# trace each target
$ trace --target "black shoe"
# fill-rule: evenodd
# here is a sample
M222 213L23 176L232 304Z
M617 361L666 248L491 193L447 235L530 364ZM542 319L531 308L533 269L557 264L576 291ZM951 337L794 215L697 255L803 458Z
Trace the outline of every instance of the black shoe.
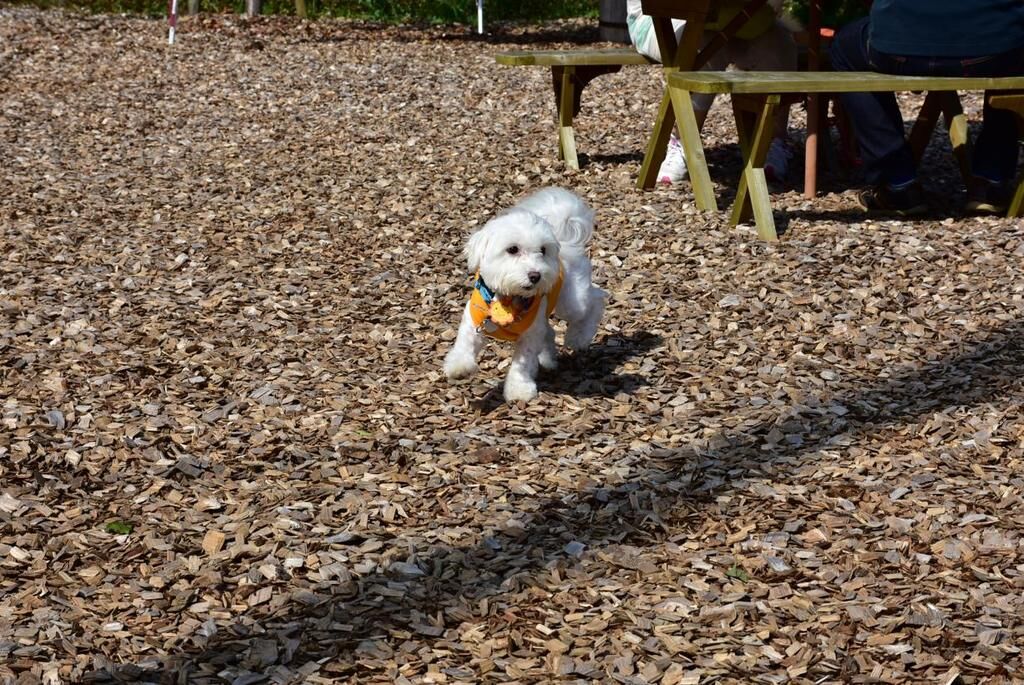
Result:
M896 189L884 184L861 191L858 195L858 204L864 211L892 214L899 216L913 216L923 214L929 210L922 189L916 181L904 187Z
M992 181L979 177L973 177L968 192L968 200L965 207L968 212L989 215L1005 215L1012 197L1012 189L1009 183Z

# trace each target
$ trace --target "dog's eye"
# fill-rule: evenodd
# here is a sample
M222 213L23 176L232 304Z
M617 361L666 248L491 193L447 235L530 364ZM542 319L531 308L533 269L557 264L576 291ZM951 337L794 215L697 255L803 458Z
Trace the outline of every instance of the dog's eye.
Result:
M518 246L512 245L514 246L509 246L506 250L507 254L514 255L518 254L519 250Z
M543 247L540 248L540 252L542 256L545 255L546 255L546 247L541 246Z

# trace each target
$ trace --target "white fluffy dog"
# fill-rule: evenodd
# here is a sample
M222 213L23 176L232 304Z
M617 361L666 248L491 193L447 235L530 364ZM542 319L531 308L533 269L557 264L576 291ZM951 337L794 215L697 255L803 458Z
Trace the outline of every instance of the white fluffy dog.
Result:
M456 340L445 359L444 370L449 379L467 378L478 370L477 359L487 337L515 342L514 352L504 386L506 401L529 400L537 396L536 377L539 366L552 371L557 365L555 334L547 318L552 314L567 322L565 345L576 351L587 349L593 339L604 310L606 293L591 283L591 266L587 246L593 232L594 212L576 194L561 188L544 188L495 217L469 238L464 251L470 270L477 274L473 292L464 310Z

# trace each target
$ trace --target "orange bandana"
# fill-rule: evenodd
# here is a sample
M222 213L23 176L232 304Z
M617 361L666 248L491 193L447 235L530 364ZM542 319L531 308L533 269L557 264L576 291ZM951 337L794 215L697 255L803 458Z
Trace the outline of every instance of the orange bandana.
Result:
M470 312L476 329L486 335L500 340L515 341L528 329L535 319L540 307L541 296L528 297L497 297L486 285L478 273L470 299ZM545 316L550 317L556 306L563 280L563 273L560 265L558 277L551 291L547 293L547 304Z

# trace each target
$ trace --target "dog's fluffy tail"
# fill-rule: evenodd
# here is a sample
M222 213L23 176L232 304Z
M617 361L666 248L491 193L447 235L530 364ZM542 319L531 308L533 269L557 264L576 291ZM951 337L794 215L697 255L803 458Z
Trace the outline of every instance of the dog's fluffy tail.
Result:
M520 202L519 206L544 218L553 228L556 236L561 244L583 248L588 244L593 234L595 213L582 198L567 189L556 187L548 187L536 192Z

